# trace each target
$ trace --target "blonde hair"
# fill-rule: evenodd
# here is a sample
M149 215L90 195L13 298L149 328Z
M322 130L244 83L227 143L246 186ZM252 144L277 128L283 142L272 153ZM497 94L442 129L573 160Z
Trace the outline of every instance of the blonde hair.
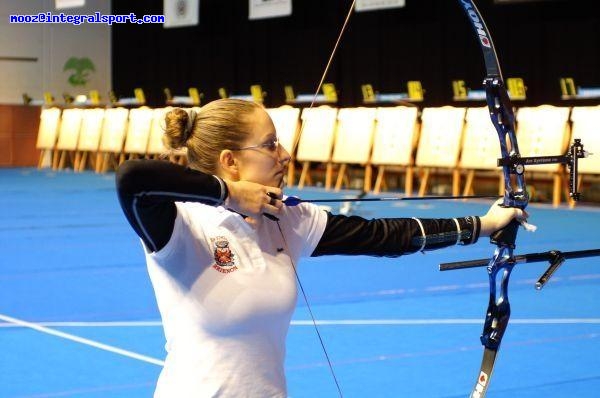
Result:
M198 112L192 111L188 112L180 108L176 108L168 112L165 117L166 127L164 138L165 143L169 148L176 149L184 147L188 148L188 164L193 168L208 174L217 174L220 151L224 149L238 148L243 141L249 136L250 118L257 109L263 109L262 105L253 102L235 99L220 99L204 105Z

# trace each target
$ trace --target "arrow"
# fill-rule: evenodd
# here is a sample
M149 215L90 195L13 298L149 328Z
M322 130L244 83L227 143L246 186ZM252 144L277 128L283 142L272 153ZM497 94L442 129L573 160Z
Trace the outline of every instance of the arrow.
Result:
M344 202L352 202L367 201L371 202L384 201L413 201L436 200L447 200L470 199L479 199L483 198L488 199L497 199L503 197L496 195L468 195L466 196L434 196L412 197L393 197L371 198L352 198L342 199L344 198L336 199L304 199L294 196L289 196L284 199L283 203L288 206L295 206L301 203L321 203Z

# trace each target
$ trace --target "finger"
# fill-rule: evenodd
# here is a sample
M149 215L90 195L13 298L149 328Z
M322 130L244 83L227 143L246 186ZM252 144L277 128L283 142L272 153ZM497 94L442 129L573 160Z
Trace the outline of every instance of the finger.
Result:
M274 206L277 200L275 195L270 193L267 193L265 198L263 201L263 207L265 207L267 205Z
M283 203L281 200L277 199L270 197L272 198L269 198L267 203L264 204L263 209L264 210L270 210L274 209L278 212L283 207Z
M265 205L262 213L268 218L272 220L278 221L278 219L275 215L279 215L280 211L277 207L269 205Z
M516 218L519 220L527 220L529 216L529 215L525 210L519 209L519 211L517 213Z
M279 209L283 206L282 197L283 196L278 196L277 193L273 192L268 192L267 195L269 198L268 204L275 207Z
M282 199L283 197L283 192L281 189L272 187L269 187L268 190L267 195L270 197L277 199Z
M277 201L277 199L274 193L268 193L269 200L268 204L272 206L275 206Z

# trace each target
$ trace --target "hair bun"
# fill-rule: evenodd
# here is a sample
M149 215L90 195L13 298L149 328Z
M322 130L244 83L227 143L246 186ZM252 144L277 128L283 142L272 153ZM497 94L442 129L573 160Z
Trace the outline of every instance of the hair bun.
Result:
M189 110L185 110L185 111L187 115L187 120L185 128L183 133L183 137L184 143L188 141L192 133L195 120L197 115L196 111L192 109L187 109Z
M187 110L180 108L175 108L165 114L165 133L164 137L165 145L173 149L177 149L183 147L192 135L194 123L197 115L197 112L191 109Z

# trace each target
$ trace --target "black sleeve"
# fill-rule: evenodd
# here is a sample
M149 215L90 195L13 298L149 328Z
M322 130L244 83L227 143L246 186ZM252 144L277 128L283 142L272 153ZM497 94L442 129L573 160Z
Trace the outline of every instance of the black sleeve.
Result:
M117 193L121 207L128 221L137 234L151 251L157 251L164 247L171 237L177 213L175 202L180 201L200 202L212 205L219 205L227 198L227 188L224 182L218 177L202 173L170 162L158 160L131 160L122 164L117 171L116 176Z
M324 233L312 256L330 255L334 254L343 255L364 255L394 257L418 251L432 250L456 244L471 244L476 242L479 236L480 228L480 217L469 217L450 219L421 219L399 218L375 219L369 220L356 216L333 215L328 212L328 219Z

